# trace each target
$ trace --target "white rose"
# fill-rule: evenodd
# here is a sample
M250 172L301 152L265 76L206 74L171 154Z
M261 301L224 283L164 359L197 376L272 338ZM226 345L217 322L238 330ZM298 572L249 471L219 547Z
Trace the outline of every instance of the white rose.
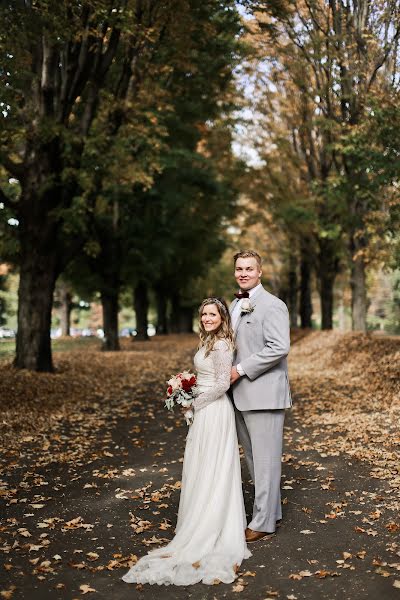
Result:
M247 298L242 299L241 310L246 311L250 310L251 308L251 304L249 299Z
M192 375L192 373L190 373L190 372L186 370L181 373L181 378L186 380L191 379Z
M180 388L180 381L175 377L174 377L167 381L168 386L171 386L172 390L175 391Z

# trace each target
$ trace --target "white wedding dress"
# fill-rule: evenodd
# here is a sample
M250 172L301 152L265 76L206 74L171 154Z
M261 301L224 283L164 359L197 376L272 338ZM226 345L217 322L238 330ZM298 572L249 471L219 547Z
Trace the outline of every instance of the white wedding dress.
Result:
M213 584L216 580L226 583L234 582L236 571L244 558L251 556L246 546L245 535L246 521L242 490L240 463L233 405L226 393L229 388L232 354L225 340L218 340L207 358L203 347L196 354L194 360L197 371L197 384L200 392L195 401L195 416L187 437L183 466L181 495L175 536L168 545L150 552L136 563L122 579L128 583L139 583L185 585L198 583Z

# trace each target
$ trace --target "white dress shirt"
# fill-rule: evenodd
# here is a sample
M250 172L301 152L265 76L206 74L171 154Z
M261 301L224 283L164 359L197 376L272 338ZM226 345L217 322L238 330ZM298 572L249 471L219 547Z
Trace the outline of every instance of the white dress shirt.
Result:
M239 299L235 306L231 316L232 326L234 330L235 330L239 320L241 312L241 308L243 299ZM248 290L249 294L249 300L253 296L256 291L262 287L262 282L250 290ZM239 362L236 366L237 371L240 376L244 376L245 374Z

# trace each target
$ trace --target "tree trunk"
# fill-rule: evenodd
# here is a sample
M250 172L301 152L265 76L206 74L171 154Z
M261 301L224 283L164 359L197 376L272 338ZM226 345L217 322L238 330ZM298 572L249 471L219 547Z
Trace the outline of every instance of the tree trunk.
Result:
M136 328L137 332L136 339L139 340L149 340L147 332L148 326L148 312L149 308L148 291L147 285L144 281L140 281L134 288L134 308L136 315Z
M156 331L157 335L164 335L168 333L167 305L167 296L162 286L155 286L154 290L156 298L157 318Z
M301 324L301 328L312 328L312 315L313 311L311 293L311 262L308 246L302 247L300 270L300 305L299 309Z
M52 361L50 332L54 290L57 276L55 255L42 256L35 252L35 246L28 244L28 248L22 248L21 255L20 277L18 295L18 326L16 342L16 355L14 363L17 368L24 368L37 371L51 372L54 370Z
M4 325L6 322L6 312L7 306L4 298L0 297L0 326ZM0 291L5 291L6 289L6 283L7 275L0 272ZM0 268L1 270L1 265Z
M320 281L320 290L321 312L321 330L329 330L333 328L333 309L334 305L333 298L333 294L335 275L327 271L322 270L319 277Z
M366 332L367 299L366 288L366 270L364 258L362 254L363 245L361 240L359 240L353 236L351 247L352 254L351 273L352 308L352 330L357 331Z
M346 329L346 323L345 308L343 298L343 294L342 292L338 305L337 313L338 317L338 327L340 331L345 331Z
M62 336L70 336L70 327L71 313L73 305L72 300L72 295L68 289L67 284L63 283L59 286L60 304L60 321Z
M180 333L180 325L179 320L180 322L181 303L180 296L179 292L174 292L171 296L170 301L171 299L171 311L169 323L169 331L172 333Z
M289 303L288 298L288 293L287 282L286 282L284 277L282 277L280 282L280 286L277 293L278 298L280 299L288 306Z
M339 270L339 260L337 256L337 241L321 237L318 241L319 247L318 268L317 273L318 277L321 309L321 329L326 330L333 329L334 290L334 285L337 274Z
M103 350L108 351L120 351L118 328L118 314L119 308L118 295L118 288L103 290L101 293L101 298L103 314L103 327L104 333Z
M33 135L28 141L25 153L29 158L24 166L24 174L21 180L21 195L17 206L18 230L20 245L20 279L18 295L18 324L15 365L19 368L26 368L39 371L53 371L50 336L51 314L56 280L74 253L78 251L84 239L78 236L67 237L61 234L62 218L58 214L60 208L64 209L69 208L77 190L76 182L64 182L61 178L63 149L59 134L48 139ZM77 162L78 151L75 146L73 154Z
M179 328L179 333L193 333L193 307L184 307L180 309Z
M172 306L170 323L169 326L169 330L173 333L193 333L193 318L194 308L192 307L182 306L181 301L181 297L179 292L175 292L171 297L171 306Z
M289 260L288 287L288 306L290 318L290 326L294 328L297 327L298 301L298 293L297 270L297 263L296 256L292 254Z

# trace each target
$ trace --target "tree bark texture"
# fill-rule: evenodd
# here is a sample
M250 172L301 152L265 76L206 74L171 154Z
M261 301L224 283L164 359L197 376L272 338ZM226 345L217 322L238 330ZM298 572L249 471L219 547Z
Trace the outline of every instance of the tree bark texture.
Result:
M7 307L6 302L4 298L0 297L0 326L4 325L6 322L5 316ZM0 291L2 291L6 289L6 277L8 276L0 274Z
M157 335L164 335L168 333L168 327L167 308L168 304L167 299L167 295L162 287L163 286L155 286L154 290L156 298L157 319L156 330Z
M101 281L101 294L103 314L103 322L104 338L103 349L109 351L120 351L119 336L119 325L118 321L119 305L119 295L121 283L121 246L118 233L119 215L119 203L115 199L112 209L112 221L109 225L109 228L103 226L97 225L97 237L100 244L101 251L94 264L94 269Z
M312 328L312 316L313 310L311 292L311 259L308 248L304 247L301 252L300 275L300 294L299 309L301 325L301 328Z
M179 333L193 333L193 307L183 307L180 312L179 325Z
M148 329L148 313L149 307L148 290L147 285L143 280L137 283L134 289L134 308L136 315L136 328L137 332L136 339L139 340L148 340L147 327Z
M119 296L118 291L118 287L101 291L101 297L103 316L103 327L104 331L103 350L108 351L120 351L118 328Z
M51 315L56 280L68 261L69 249L67 245L63 245L62 222L55 210L68 206L73 196L72 188L67 184L62 184L61 179L62 162L59 137L55 136L41 145L32 143L31 153L32 163L27 166L21 184L22 190L17 213L19 224L18 230L21 248L20 255L20 274L17 342L15 363L16 367L42 371L53 371L50 337Z
M171 305L171 310L169 324L169 331L172 333L179 333L180 327L179 323L180 319L181 303L180 296L179 292L175 291L170 297Z
M326 238L321 238L318 240L319 248L318 267L317 271L321 308L321 329L326 330L333 329L334 290L334 283L339 270L339 260L337 254L337 241Z
M288 287L288 306L290 318L290 326L294 328L297 327L298 305L298 291L297 268L297 261L296 256L292 254L289 260Z
M333 293L334 285L334 281L335 277L330 273L326 272L322 272L320 275L320 290L321 312L321 330L329 330L333 328L333 318L334 298Z
M171 296L171 304L172 308L171 312L169 329L171 333L193 333L193 321L194 307L182 306L181 297L178 291Z
M64 283L59 287L60 301L60 324L61 328L62 336L70 336L70 328L71 314L73 306L72 299L72 295L68 289L68 287Z
M24 368L37 371L53 371L50 333L52 305L57 273L54 256L39 254L33 246L32 249L22 251L20 267L20 278L18 294L18 326L16 344L16 357L14 363L17 368Z
M351 267L351 281L352 303L352 330L357 331L366 332L367 328L366 324L367 310L366 276L366 270L365 261L362 253L363 247L362 240L358 239L357 237L353 236L351 243L352 258Z

